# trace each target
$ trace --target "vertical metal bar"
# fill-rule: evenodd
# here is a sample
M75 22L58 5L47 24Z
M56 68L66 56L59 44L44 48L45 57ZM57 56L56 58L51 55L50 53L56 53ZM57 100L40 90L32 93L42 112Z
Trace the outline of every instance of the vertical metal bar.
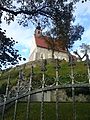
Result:
M43 89L45 85L45 74L47 61L45 59L44 61L42 56L42 63L41 69L42 73L42 88L41 101L41 120L44 120L44 93Z
M70 64L71 68L71 74L72 86L72 94L73 106L73 120L76 120L76 110L75 97L75 88L73 87L74 81L74 70L72 57L71 55L71 66Z
M14 112L14 116L13 120L16 120L16 116L17 108L17 104L18 100L16 100L15 103ZM16 97L18 96L17 94Z
M75 90L73 86L72 89L72 93L73 105L73 120L76 120L76 110L75 97Z
M87 53L87 50L86 52L86 56L87 68L88 75L89 85L90 83L90 62L89 57Z
M59 120L60 119L59 116L60 118L59 113L59 108L58 103L59 105L59 101L58 96L59 98L58 93L58 89L56 89L56 120ZM58 60L56 60L56 86L58 86L59 78L59 71Z
M30 106L30 97L32 96L28 95L27 104L27 109L26 120L29 120ZM32 84L33 72L33 65L31 68L31 72L29 84L29 94L32 88Z
M2 112L2 120L4 120L5 106L6 100L6 96L4 94L4 102Z
M88 75L89 85L90 83L90 66L88 64L87 67L88 71Z
M8 95L9 88L10 78L10 73L8 79L8 80L6 88L6 92L4 96L4 102L2 112L2 120L4 120L5 108Z
M16 120L17 108L18 99L20 86L20 82L21 74L21 70L19 73L19 77L17 87L16 99L17 98L15 102L14 113L14 115L13 120Z
M44 120L44 93L43 89L45 84L45 74L43 70L42 84L42 92L41 105L41 120Z

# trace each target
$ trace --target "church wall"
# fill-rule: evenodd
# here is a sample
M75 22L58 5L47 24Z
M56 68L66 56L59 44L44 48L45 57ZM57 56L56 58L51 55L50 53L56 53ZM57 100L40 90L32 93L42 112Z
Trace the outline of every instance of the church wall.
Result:
M50 50L43 48L37 47L37 53L36 58L37 60L42 59L43 56L43 59L52 58L51 50Z
M43 56L43 60L44 59L52 58L52 51L44 48L37 47L36 60L42 59ZM61 52L59 52L55 51L54 53L54 57L62 60L64 59L64 60L68 61L68 57L67 53Z
M37 48L36 47L30 56L29 61L35 61L36 59Z
M54 55L54 57L60 59L60 60L64 60L69 61L69 57L68 57L67 53L61 52L55 52Z

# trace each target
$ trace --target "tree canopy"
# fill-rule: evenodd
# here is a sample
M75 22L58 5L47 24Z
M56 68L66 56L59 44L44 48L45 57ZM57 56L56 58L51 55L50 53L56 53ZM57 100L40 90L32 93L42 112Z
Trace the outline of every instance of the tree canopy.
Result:
M36 22L40 20L44 22L44 24L47 22L48 18L52 18L56 16L53 16L57 13L56 12L60 14L61 16L61 14L64 10L64 8L63 4L66 5L64 4L72 3L74 4L80 1L81 0L73 0L70 2L67 1L69 0L0 0L0 9L1 11L6 13L5 17L4 18L7 22L9 24L11 20L14 21L14 17L17 16L18 16L19 22L18 20L19 24L23 24L24 26L28 25L28 22L29 20L33 22ZM87 1L89 0L82 0L82 2Z
M19 51L15 49L14 46L16 42L14 42L16 41L11 38L6 37L5 32L6 31L2 32L1 28L0 30L0 68L2 68L2 66L12 65L16 65L14 64L18 63L19 59L20 61L22 57L21 56L18 52Z
M75 20L75 16L74 18L73 13L74 9L73 4L75 3L71 2L67 4L66 5L63 1L62 4L58 4L58 7L57 6L56 12L54 12L52 16L53 16L52 19L53 26L50 30L46 32L46 35L48 35L48 37L52 42L47 41L51 48L52 49L54 50L55 41L58 41L58 46L62 47L62 48L66 48L67 49L73 47L73 44L76 42L74 41L81 40L81 37L84 31L84 29L81 25L77 24L79 25L75 25L73 24ZM61 8L61 9L59 12L58 8ZM60 47L56 48L58 49Z
M42 22L41 23L41 25L44 25L51 22L53 27L53 31L55 32L51 33L57 37L57 39L63 40L64 44L67 48L70 47L72 47L73 44L76 40L81 39L81 35L83 34L84 29L82 26L78 25L74 26L72 25L72 21L74 21L73 12L74 8L73 7L74 4L80 1L81 0L74 0L70 2L67 1L69 0L0 0L0 21L3 14L4 12L4 20L6 20L6 21L9 25L12 20L13 22L16 15L18 18L18 22L19 24L24 26L28 26L30 20L31 21L34 23ZM14 63L12 62L16 59L17 62L18 54L16 56L17 50L14 51L13 48L9 48L15 44L15 41L11 40L11 39L6 37L4 33L0 31L1 35L3 36L3 40L0 40L3 45L3 47L4 48L0 49L6 51L6 45L8 49L8 52L11 52L10 54L12 54L14 58L12 60L11 58L9 59L10 61L9 62ZM8 57L4 51L3 55L1 51L0 55L1 54L2 55L0 59L2 64L7 64L5 63L9 61L7 60L4 59L8 58L7 59L11 56L8 53ZM87 0L82 0L82 2L89 1ZM7 38L8 39L8 43L6 42ZM8 46L8 45L9 44L7 43L11 44L11 46ZM2 56L6 56L2 58ZM12 49L12 52L10 50Z

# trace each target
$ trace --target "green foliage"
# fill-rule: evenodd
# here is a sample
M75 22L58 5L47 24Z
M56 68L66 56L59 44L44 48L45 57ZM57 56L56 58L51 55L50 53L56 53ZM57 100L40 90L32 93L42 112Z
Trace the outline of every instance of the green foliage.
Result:
M74 91L76 96L80 95L78 94L86 95L90 95L90 91L89 88L85 88L84 87L80 88L76 88L75 91ZM68 88L65 90L68 97L72 97L72 89L70 88ZM89 100L88 99L88 101L89 101Z
M75 25L71 24L75 21L75 18L73 16L74 7L73 6L73 2L71 2L67 4L66 4L63 2L58 0L58 3L56 8L55 6L55 10L56 11L52 12L52 19L53 27L46 32L46 34L51 42L47 42L49 47L49 49L50 47L54 55L54 51L55 49L60 50L60 48L64 49L64 51L66 47L67 49L72 47L75 41L80 40L81 40L81 37L84 31L84 29L81 25L77 24L79 25ZM56 42L57 40L58 45L57 47ZM54 3L53 6L55 5ZM61 9L58 9L59 8Z
M77 62L75 67L74 65L74 78L76 83L79 82L88 82L87 67L85 66L85 62ZM21 68L14 67L16 68L12 68L1 72L0 75L0 87L8 78L10 73L10 80L11 84L15 85L15 84L19 77L19 69ZM71 75L70 67L68 62L63 61L58 64L60 64L59 73L59 79L61 83L64 83L71 82L70 73ZM52 84L55 80L56 73L55 68L55 63L51 62L48 61L48 64L46 65L47 71L46 70L45 75L46 83L48 84ZM37 66L36 64L33 71L34 71L33 76L33 84L34 86L38 85L37 86L41 85L42 75L43 72L41 70L41 63L39 64L39 62ZM27 64L23 69L23 66L20 66L22 69L24 75L24 79L27 80L31 79L30 78L31 71L31 67L27 67L29 66Z
M6 90L7 83L5 82L1 85L0 90L0 94L5 94Z
M14 65L18 63L19 61L20 59L21 61L21 57L22 58L18 52L19 51L15 49L14 46L16 44L15 40L14 40L11 38L7 38L5 34L5 30L3 33L0 27L0 70L2 67L3 66L7 67L5 66L10 65Z

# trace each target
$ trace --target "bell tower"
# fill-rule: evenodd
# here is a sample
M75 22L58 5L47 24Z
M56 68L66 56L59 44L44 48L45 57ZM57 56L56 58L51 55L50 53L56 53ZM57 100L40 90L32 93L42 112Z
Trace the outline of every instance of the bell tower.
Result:
M40 23L38 23L38 25L35 30L35 36L38 37L42 36L42 31L40 25Z

